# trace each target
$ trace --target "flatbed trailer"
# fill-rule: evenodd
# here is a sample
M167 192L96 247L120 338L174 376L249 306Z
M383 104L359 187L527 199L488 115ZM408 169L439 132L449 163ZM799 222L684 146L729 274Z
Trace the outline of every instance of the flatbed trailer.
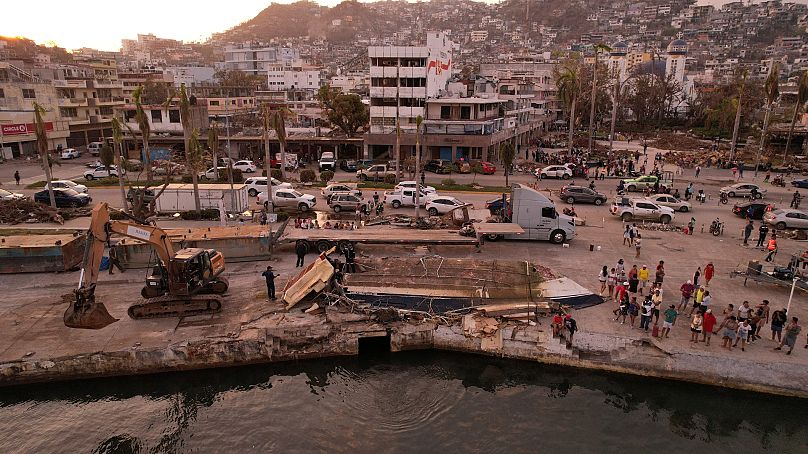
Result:
M306 229L288 228L280 235L279 242L305 242L309 251L324 252L335 246L340 251L354 244L403 245L458 245L475 246L478 242L476 238L460 236L459 230L422 230L399 227L379 226L381 227L365 227L354 230L322 229Z
M773 271L769 272L751 265L745 268L743 267L730 272L730 277L744 277L743 285L746 286L749 279L757 283L777 285L786 288L790 288L794 283L793 279L784 279L775 275ZM797 276L795 288L804 292L808 292L808 281L803 277Z

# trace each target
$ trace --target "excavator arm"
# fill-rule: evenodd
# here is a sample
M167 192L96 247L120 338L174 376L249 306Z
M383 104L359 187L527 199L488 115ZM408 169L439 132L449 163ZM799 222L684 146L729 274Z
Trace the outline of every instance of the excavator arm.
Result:
M110 220L109 212L110 208L107 203L99 203L93 210L89 229L86 234L85 252L78 287L74 292L76 299L67 309L64 315L64 322L66 326L75 328L100 329L118 320L109 314L103 303L96 303L94 293L100 270L101 262L105 246L108 242L112 233L140 240L151 244L155 249L161 261L167 266L174 253L173 247L165 231L154 226L137 224L127 222Z

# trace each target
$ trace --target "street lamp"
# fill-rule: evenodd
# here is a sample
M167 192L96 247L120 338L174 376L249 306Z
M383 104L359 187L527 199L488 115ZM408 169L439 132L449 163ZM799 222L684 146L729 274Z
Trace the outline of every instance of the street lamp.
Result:
M799 279L795 276L793 279L792 285L789 298L788 301L786 310L786 314L789 314L791 304L795 290L796 285Z

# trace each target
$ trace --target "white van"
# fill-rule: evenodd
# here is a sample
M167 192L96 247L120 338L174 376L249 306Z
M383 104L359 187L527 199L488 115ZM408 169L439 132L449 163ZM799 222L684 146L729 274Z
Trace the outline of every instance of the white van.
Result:
M88 152L93 156L98 156L100 155L100 151L103 146L103 142L91 142L87 147Z
M320 158L319 163L319 167L320 171L329 170L334 171L336 167L336 160L333 152L323 152Z

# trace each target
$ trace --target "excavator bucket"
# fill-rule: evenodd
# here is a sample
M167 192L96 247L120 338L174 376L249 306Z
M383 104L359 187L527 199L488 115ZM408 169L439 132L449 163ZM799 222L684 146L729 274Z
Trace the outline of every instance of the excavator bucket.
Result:
M110 315L103 303L96 303L94 294L95 284L87 288L83 287L74 291L75 299L68 307L65 312L63 318L65 326L72 328L89 329L101 329L119 320Z

